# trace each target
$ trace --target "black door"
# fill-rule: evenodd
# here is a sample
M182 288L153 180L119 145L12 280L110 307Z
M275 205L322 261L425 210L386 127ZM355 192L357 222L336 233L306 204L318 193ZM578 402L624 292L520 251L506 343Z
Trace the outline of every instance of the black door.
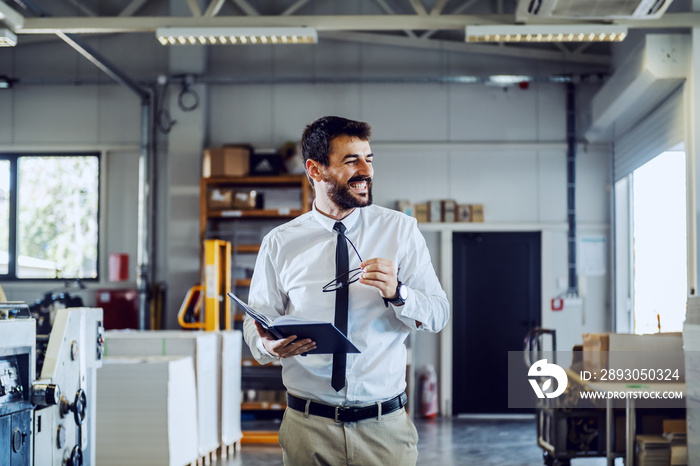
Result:
M508 351L522 351L524 338L529 329L540 325L541 315L541 236L539 232L509 232L505 233L453 233L453 274L454 278L453 309L453 414L496 414L524 412L508 408ZM522 378L523 390L530 390L527 380Z

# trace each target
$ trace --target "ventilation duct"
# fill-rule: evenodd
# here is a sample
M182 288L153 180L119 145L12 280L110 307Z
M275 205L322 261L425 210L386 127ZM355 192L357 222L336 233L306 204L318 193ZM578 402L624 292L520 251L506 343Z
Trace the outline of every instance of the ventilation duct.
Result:
M598 142L611 141L614 135L618 136L624 134L655 108L681 85L686 76L690 49L689 36L681 35L649 34L633 52L616 69L612 76L590 101L590 124L585 134L586 139L590 142Z
M543 0L518 0L516 15L516 20L520 22L526 22L530 19L540 18L563 19L659 19L664 13L673 0Z

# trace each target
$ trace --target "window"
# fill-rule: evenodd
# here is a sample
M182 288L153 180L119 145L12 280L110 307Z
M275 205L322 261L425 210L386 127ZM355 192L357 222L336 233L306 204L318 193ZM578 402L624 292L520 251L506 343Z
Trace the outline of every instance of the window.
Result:
M0 154L0 233L0 279L98 279L99 174L100 170L98 154L66 154L34 155Z
M666 151L633 172L633 218L634 332L646 333L682 331L686 308L687 290L686 195L686 160L684 151Z

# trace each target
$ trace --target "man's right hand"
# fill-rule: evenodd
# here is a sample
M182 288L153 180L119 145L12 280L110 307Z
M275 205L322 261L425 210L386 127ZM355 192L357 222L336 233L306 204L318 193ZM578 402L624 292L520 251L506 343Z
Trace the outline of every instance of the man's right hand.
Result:
M316 348L316 343L309 339L297 340L297 336L293 335L282 339L277 339L269 332L262 327L262 325L255 321L256 329L266 350L272 355L281 358L286 358L291 357L308 352Z

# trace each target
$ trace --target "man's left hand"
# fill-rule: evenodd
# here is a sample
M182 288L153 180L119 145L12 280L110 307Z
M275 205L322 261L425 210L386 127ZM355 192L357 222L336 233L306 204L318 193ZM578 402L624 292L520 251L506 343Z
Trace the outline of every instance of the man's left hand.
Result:
M380 258L373 258L359 264L363 271L360 277L359 282L366 285L374 286L379 290L382 297L388 299L396 299L398 282L396 268L392 260Z

